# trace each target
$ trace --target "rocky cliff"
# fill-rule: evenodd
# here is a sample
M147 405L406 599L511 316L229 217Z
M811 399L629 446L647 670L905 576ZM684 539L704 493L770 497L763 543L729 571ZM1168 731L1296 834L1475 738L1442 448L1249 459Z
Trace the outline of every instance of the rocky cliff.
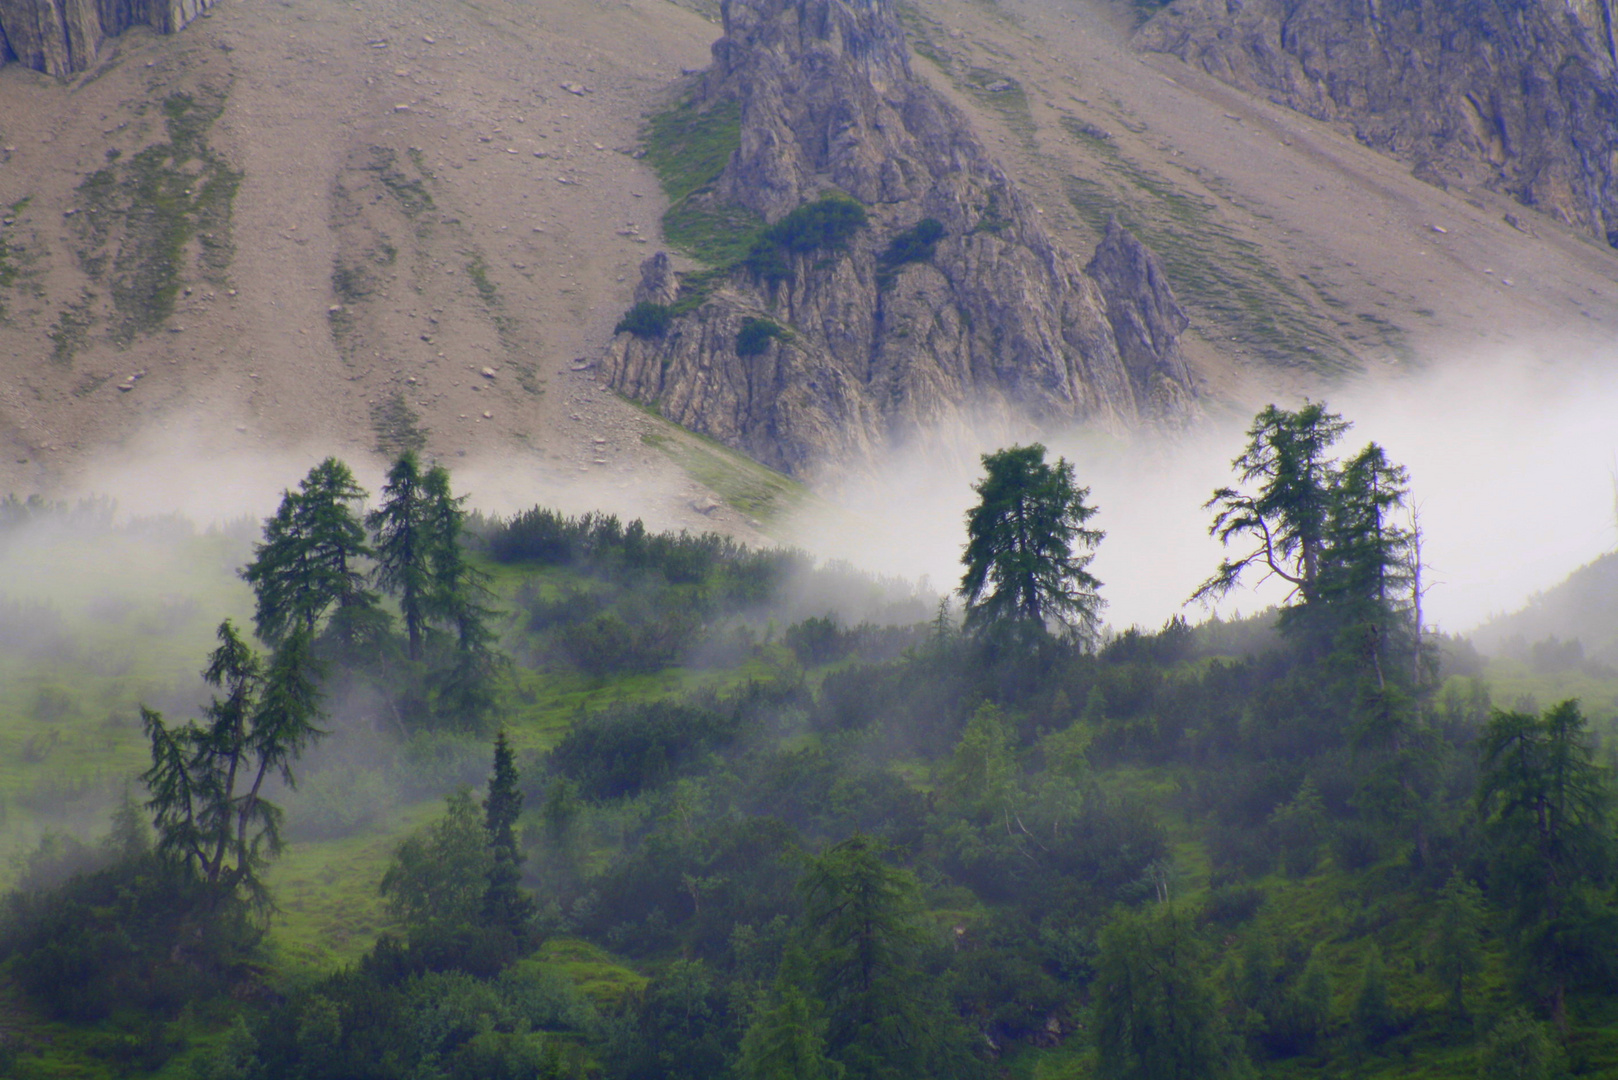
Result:
M677 421L795 475L867 461L895 440L956 425L1095 422L1117 430L1148 419L1183 420L1196 391L1175 341L1187 322L1149 252L1114 225L1087 270L1056 244L957 109L913 74L891 0L726 0L723 34L687 110L735 109L740 129L728 163L698 199L707 201L711 219L761 222L744 255L695 274L677 275L665 254L647 261L636 297L643 318L618 336L607 360L611 384Z
M1438 184L1486 185L1618 245L1618 90L1612 0L1206 0L1178 0L1143 27L1137 41L1147 49L1172 53L1218 78L1315 117L1350 124L1362 142L1411 162L1418 176Z
M175 33L211 5L212 0L0 0L0 63L15 60L30 68L63 78L90 68L107 39L118 36L133 26L145 25L160 33Z

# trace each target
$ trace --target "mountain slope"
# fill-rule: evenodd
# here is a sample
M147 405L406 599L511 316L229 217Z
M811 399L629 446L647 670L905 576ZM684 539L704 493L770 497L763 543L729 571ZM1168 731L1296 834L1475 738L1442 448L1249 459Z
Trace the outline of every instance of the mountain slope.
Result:
M1440 184L1482 185L1504 193L1618 246L1618 91L1610 0L1450 3L1424 0L1263 0L1234 6L1221 0L1179 0L1144 26L1138 39L1145 48L1175 54L1217 77L1317 118L1348 123L1363 142L1412 163L1418 176Z
M599 362L636 290L637 267L660 243L665 196L647 160L634 158L645 120L677 103L684 69L703 69L720 30L709 0L442 5L399 0L251 5L226 1L172 37L136 26L108 42L91 69L64 82L11 63L0 67L0 488L25 492L98 485L105 465L140 462L155 439L200 460L337 451L356 459L405 438L483 472L509 506L544 493L578 510L603 502L672 523L746 529L745 514L692 515L712 486L688 480L664 449L668 426L602 390ZM1569 356L1603 347L1618 326L1618 276L1605 245L1484 188L1439 190L1330 125L1239 92L1170 56L1134 51L1129 20L1100 0L922 0L899 8L915 75L961 112L1056 247L1087 253L1103 241L1111 216L1150 248L1190 323L1178 340L1210 411L1240 413L1278 393L1325 392L1347 371L1404 373L1427 363L1545 340ZM162 223L129 213L143 183L166 192ZM908 263L898 278L918 281L933 271Z
M1576 655L1618 667L1618 554L1607 554L1574 571L1561 583L1535 596L1522 610L1490 620L1469 635L1481 647L1492 652L1527 651L1529 646L1556 638L1566 642L1577 641L1581 647Z
M714 47L715 64L680 110L688 130L735 112L734 145L720 174L682 198L676 222L699 216L720 223L721 235L688 246L714 268L676 278L661 255L646 263L637 301L676 314L673 323L624 332L608 366L616 389L659 406L665 415L791 473L871 464L891 443L974 425L1009 432L1025 417L1044 424L1092 422L1117 430L1151 419L1188 420L1196 389L1175 341L1187 322L1151 255L1115 223L1098 255L1106 271L1096 277L1054 243L1027 200L987 152L963 115L912 73L902 31L889 0L858 6L843 0L725 0L723 37ZM1130 348L1120 351L1117 328L1124 328Z

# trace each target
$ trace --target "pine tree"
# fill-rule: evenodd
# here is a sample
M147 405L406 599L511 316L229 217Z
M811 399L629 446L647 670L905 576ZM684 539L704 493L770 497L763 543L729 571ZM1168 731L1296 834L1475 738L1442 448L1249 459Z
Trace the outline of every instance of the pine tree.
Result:
M812 999L796 987L783 981L776 986L767 1005L756 1013L741 1040L735 1072L743 1080L840 1080L846 1070L826 1055L826 1035L830 1022L820 1015Z
M465 496L455 497L451 490L449 472L436 465L423 476L422 489L425 505L424 530L428 538L428 559L431 582L429 610L434 620L448 627L456 644L453 659L437 679L440 704L466 724L485 714L493 704L492 683L500 662L494 648L495 634L488 624L493 613L487 575L475 567L467 557L464 544Z
M433 612L434 583L432 574L433 540L428 523L428 500L420 463L413 451L405 451L390 469L382 493L382 504L365 518L375 537L376 568L375 581L382 590L397 598L405 625L409 656L412 661L422 660L426 625Z
M1248 570L1255 569L1292 585L1291 601L1281 611L1280 629L1305 655L1330 660L1355 680L1364 675L1372 688L1362 705L1368 729L1397 741L1397 730L1411 720L1410 693L1421 674L1419 545L1416 533L1401 523L1408 513L1408 474L1372 442L1342 464L1329 453L1352 426L1320 403L1308 402L1294 413L1271 405L1256 416L1245 451L1232 462L1245 488L1218 488L1204 508L1216 510L1209 532L1227 546L1245 541L1254 545L1237 557L1223 559L1215 573L1193 593L1191 600L1215 600L1237 587Z
M982 455L986 476L973 487L980 501L967 515L968 542L962 560L966 568L959 590L966 602L966 624L974 629L1007 621L1043 629L1053 625L1082 640L1093 640L1102 603L1098 590L1101 583L1086 570L1104 533L1084 527L1097 510L1085 503L1090 489L1076 487L1072 465L1063 458L1052 465L1045 462L1046 447L1036 444Z
M1456 1019L1467 1016L1466 993L1468 982L1482 970L1483 897L1477 886L1456 872L1451 877L1439 899L1433 926L1429 967L1435 980L1447 994L1450 1012Z
M1391 675L1403 678L1409 665L1391 668L1396 659L1411 655L1414 648L1412 610L1412 535L1397 522L1407 497L1408 476L1404 468L1390 462L1382 448L1373 442L1352 458L1333 478L1326 535L1317 585L1317 605L1325 615L1323 631L1332 636L1321 645L1340 650L1347 658L1373 671L1379 689L1385 689Z
M300 627L312 636L319 622L330 610L344 640L352 640L355 627L376 614L376 595L367 590L358 563L372 554L355 507L366 495L344 463L330 457L309 471L297 492L285 491L278 511L265 522L263 541L256 546L254 559L241 573L254 589L256 598L255 626L261 639L273 645Z
M1606 770L1597 764L1586 721L1576 701L1569 700L1546 709L1543 715L1495 710L1482 736L1478 803L1493 862L1491 880L1508 913L1507 927L1514 954L1528 985L1547 1000L1558 1028L1566 1031L1566 996L1570 982L1597 958L1610 953L1618 932L1603 893L1615 873L1610 783Z
M143 775L158 837L157 853L193 868L206 883L225 895L243 891L258 905L268 903L260 870L281 848L281 810L261 793L271 774L295 787L293 765L306 747L323 734L315 725L320 710L307 632L300 629L282 642L268 669L227 619L218 629L219 646L210 656L203 678L222 692L205 708L203 720L171 729L157 711L142 707L143 725L151 746L152 765Z
M1360 981L1353 1004L1353 1019L1361 1037L1369 1045L1379 1045L1394 1033L1398 1020L1390 995L1384 960L1380 949L1373 944L1362 968Z
M520 885L523 856L516 835L516 826L523 804L514 757L505 734L502 730L496 737L493 767L484 806L484 824L492 860L483 904L484 918L489 924L507 929L519 939L525 935L534 911L533 900Z
M1188 914L1171 904L1158 904L1142 910L1121 913L1101 931L1094 989L1097 1073L1106 1080L1213 1080L1242 1074L1246 1057L1225 1028L1209 978L1206 951Z
M1244 572L1255 565L1291 584L1306 603L1314 599L1330 515L1335 463L1327 454L1350 426L1337 414L1329 412L1322 403L1308 402L1295 413L1270 405L1255 417L1246 449L1231 463L1244 484L1258 484L1257 492L1244 492L1228 486L1216 490L1204 508L1218 510L1208 532L1227 544L1247 537L1258 545L1240 558L1223 560L1215 574L1199 587L1192 599L1218 598L1235 588Z

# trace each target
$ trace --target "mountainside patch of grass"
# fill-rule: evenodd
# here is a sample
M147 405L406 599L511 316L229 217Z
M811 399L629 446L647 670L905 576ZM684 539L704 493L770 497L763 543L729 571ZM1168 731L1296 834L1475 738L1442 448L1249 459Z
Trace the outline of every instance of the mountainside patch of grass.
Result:
M1205 328L1269 361L1313 368L1325 373L1344 373L1356 369L1359 362L1321 323L1328 318L1264 254L1258 244L1240 235L1224 220L1216 203L1127 158L1099 128L1072 117L1063 117L1062 128L1095 153L1103 168L1099 177L1070 177L1065 188L1070 203L1090 228L1101 234L1113 215L1154 253L1179 298L1196 312Z
M74 221L83 246L78 253L79 263L91 279L105 285L113 310L107 326L113 342L126 347L139 335L153 331L169 319L187 279L192 277L222 287L234 252L231 227L233 201L243 176L206 142L208 133L224 109L228 91L203 87L193 92L176 91L165 98L161 106L167 140L156 142L127 157L120 156L87 177L78 187Z

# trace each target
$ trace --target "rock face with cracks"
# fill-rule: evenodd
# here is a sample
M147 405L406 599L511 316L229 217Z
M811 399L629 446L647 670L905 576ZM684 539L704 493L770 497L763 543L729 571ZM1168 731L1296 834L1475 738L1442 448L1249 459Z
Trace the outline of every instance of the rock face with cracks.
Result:
M1222 80L1319 119L1349 124L1363 143L1411 162L1417 177L1442 185L1478 185L1497 190L1618 246L1618 68L1612 0L1220 0L1179 0L1144 26L1136 39L1146 49L1173 54Z
M210 6L213 0L0 0L0 63L14 60L28 67L58 77L67 77L90 68L107 39L118 36L135 25L145 25L160 33L176 33Z
M1182 420L1193 406L1194 385L1175 341L1187 323L1149 251L1114 226L1088 271L1053 241L1030 204L995 163L958 109L913 75L892 0L726 0L723 33L691 106L700 109L735 103L740 115L739 145L704 198L773 224L835 192L862 206L865 224L837 243L808 248L790 244L702 275L679 275L663 253L645 262L635 300L671 307L675 318L643 336L620 333L606 363L613 388L659 408L663 415L791 474L838 472L875 460L884 448L923 432L987 426L1011 430L1084 421L1118 431L1150 419ZM738 336L748 322L771 324L771 334L738 350Z

